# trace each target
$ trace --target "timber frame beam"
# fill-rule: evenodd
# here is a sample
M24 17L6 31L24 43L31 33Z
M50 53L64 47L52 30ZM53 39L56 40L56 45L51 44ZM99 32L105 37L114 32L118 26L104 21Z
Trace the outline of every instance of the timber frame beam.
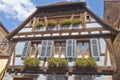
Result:
M21 41L28 41L41 40L50 40L63 39L72 39L70 38L74 39L87 38L95 38L104 37L109 38L111 35L111 33L108 33L104 34L94 34L86 35L88 34L84 35L77 35L63 36L54 36L50 37L52 36L40 37L26 37L16 38L12 38L12 40L16 42ZM113 36L114 36L114 35L113 34Z

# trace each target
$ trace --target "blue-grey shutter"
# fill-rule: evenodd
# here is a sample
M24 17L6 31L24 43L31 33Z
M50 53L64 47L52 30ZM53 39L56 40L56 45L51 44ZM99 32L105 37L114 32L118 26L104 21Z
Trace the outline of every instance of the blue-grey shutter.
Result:
M91 44L92 57L98 58L100 55L98 42L98 39L92 39L90 40Z
M68 58L72 58L76 56L76 40L72 39L68 39L67 41L66 39L66 57Z
M30 42L28 41L26 42L25 43L22 55L23 58L27 56L25 55L27 55L30 44Z

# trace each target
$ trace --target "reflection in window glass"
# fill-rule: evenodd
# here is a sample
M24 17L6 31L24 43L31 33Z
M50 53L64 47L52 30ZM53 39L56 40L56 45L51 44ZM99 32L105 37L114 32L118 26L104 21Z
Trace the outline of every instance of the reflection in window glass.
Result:
M84 51L85 53L84 54L87 59L89 56L89 44L90 43L86 42L84 44Z
M102 38L99 39L100 43L101 54L105 54L106 50L106 43L104 39Z
M76 24L78 25L72 25L72 29L79 29L80 28L80 24Z
M54 57L59 57L60 54L60 57L65 57L66 48L65 43L66 42L59 42L55 43L55 48Z
M83 57L88 58L90 55L89 46L89 42L78 42L78 57L81 57L79 58Z
M78 45L78 57L82 57L82 42L79 42Z

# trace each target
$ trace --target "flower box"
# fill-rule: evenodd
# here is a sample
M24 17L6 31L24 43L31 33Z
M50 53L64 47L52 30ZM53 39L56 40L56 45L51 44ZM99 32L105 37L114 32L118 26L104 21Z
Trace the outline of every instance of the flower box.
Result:
M26 67L34 68L39 66L40 62L41 61L37 58L27 57L23 60L25 61L23 62Z

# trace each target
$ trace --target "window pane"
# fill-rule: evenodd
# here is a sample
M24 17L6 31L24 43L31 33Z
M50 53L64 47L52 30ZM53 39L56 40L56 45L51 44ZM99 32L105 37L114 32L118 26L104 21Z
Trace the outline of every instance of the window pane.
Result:
M67 48L67 57L71 57L72 55L72 51L71 53L72 48L73 47L69 46Z
M105 54L106 50L106 43L104 39L103 38L99 38L101 39L98 41L100 41L100 45L101 53L104 54Z
M89 43L85 42L84 45L84 51L85 53L84 52L85 57L89 57Z
M79 42L78 45L78 57L82 57L82 42Z
M65 56L66 50L65 46L64 48L63 46L61 49L61 56Z
M48 45L52 45L52 41L48 41Z
M59 47L55 47L54 57L59 57L59 53L58 55L59 51Z
M96 40L92 40L92 44L97 44L97 41Z
M42 45L46 45L47 43L47 41L45 39L43 42L42 40Z

